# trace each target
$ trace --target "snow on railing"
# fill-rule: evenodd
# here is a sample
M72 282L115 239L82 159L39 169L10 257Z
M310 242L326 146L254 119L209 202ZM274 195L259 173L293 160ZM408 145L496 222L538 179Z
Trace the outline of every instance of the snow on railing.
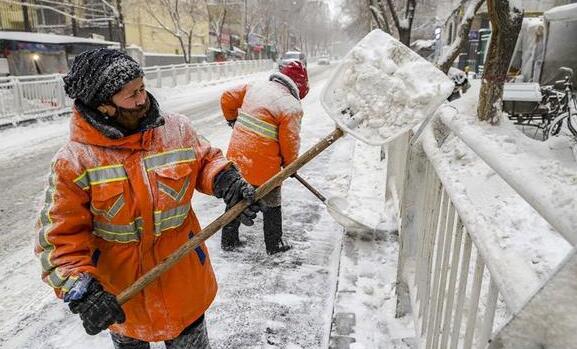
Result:
M72 102L65 94L61 73L48 75L0 77L0 125L13 124L26 120L31 120L49 116L69 113ZM158 88L171 87L190 84L194 82L199 83L213 82L273 69L273 62L269 60L253 60L249 61L237 61L217 63L184 64L176 65L147 67L143 68L146 79L150 86Z
M273 68L273 61L269 60L245 60L241 61L186 64L148 67L143 68L147 80L153 87L160 88L168 86L173 87L181 85L186 85L192 82L204 82L225 79L254 73L269 70Z
M47 113L57 113L70 106L70 102L66 96L64 91L62 77L58 74L53 74L49 75L32 76L4 77L0 78L0 124L17 121L21 119L32 118L36 115L44 115Z
M577 269L575 247L575 214L555 210L551 202L552 194L544 190L555 186L531 186L527 178L534 175L516 172L508 156L490 156L490 154L504 154L493 148L486 136L475 132L474 127L465 127L460 120L445 111L439 113L435 125L427 129L420 142L410 145L410 131L393 141L387 148L387 200L392 200L399 209L399 238L400 246L397 279L397 316L413 315L419 348L500 348L554 348L577 347L577 308L575 300L577 293L577 281L568 276ZM545 282L539 280L530 268L512 252L496 248L499 227L483 219L462 187L461 179L457 179L439 147L449 134L456 136L490 167L570 243L574 248ZM574 186L565 190L556 190L562 197L556 199L569 201L577 195ZM495 325L496 312L499 320Z

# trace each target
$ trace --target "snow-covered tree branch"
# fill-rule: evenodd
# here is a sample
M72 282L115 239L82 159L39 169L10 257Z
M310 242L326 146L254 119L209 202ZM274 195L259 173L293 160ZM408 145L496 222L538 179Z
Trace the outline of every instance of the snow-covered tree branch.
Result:
M444 73L448 73L449 70L454 61L458 56L468 42L468 37L472 23L478 10L486 0L471 0L467 3L465 14L463 17L459 26L457 39L453 42L447 52L439 59L438 66Z
M368 0L369 4L369 8L374 19L380 29L390 34L390 28L386 14L385 6L382 0Z
M94 2L90 5L81 6L72 1L53 1L47 0L27 1L5 0L0 0L0 2L12 5L18 5L36 9L42 9L52 11L66 17L82 22L92 23L99 22L116 21L118 18L118 13L115 9L108 6L109 4L104 1L102 3Z
M192 41L193 37L197 37L196 30L197 24L204 15L205 19L207 15L205 2L201 0L150 0L145 3L145 8L147 12L156 22L162 29L171 34L177 39L182 49L184 60L187 64L191 61L192 47ZM168 17L169 21L166 20Z

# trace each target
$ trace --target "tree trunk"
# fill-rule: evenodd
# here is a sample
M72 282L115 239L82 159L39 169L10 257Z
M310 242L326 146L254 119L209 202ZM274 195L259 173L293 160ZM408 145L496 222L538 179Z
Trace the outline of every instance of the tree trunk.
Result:
M398 31L399 37L399 41L408 47L410 47L411 33L410 27L409 29L401 28L399 28Z
M377 0L368 0L369 9L379 29L380 29L387 33L391 32L386 15L386 11L384 9L384 5L381 1Z
M223 6L223 11L222 15L221 20L218 25L218 46L222 51L222 34L224 27L227 15L226 2L225 2ZM229 39L230 41L230 36Z
M187 54L188 56L188 60L185 59L186 63L192 63L192 38L194 34L192 29L189 33L187 45L188 46L188 50Z
M402 22L393 3L392 4L392 0L387 0L387 4L392 17L399 36L399 40L408 47L410 47L411 33L414 17L416 6L416 0L406 0L405 15Z
M179 42L181 48L183 52L183 56L185 63L189 63L187 57L187 52L185 43L182 37L177 37L177 39Z
M412 27L414 19L416 7L416 0L407 0L406 4L405 17L407 21L407 28L402 28L399 32L400 41L408 47L410 47L411 41L411 35Z
M492 124L497 124L500 118L502 101L503 87L508 69L513 53L517 38L521 29L523 14L516 8L510 13L509 0L487 0L488 10L493 29L483 77L478 108L478 119L482 121L487 121Z
M465 11L465 14L459 26L458 33L458 37L454 43L451 46L448 53L441 58L438 64L439 67L446 75L455 60L463 50L469 41L469 34L472 23L477 12L485 0L472 0L468 5ZM474 6L473 9L469 7Z

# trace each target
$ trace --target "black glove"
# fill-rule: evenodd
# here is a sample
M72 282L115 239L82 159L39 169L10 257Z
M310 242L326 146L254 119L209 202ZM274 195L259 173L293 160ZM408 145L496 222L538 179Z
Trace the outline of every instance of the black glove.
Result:
M262 210L259 203L254 203L255 191L254 187L244 180L235 167L231 166L218 174L214 182L214 193L217 198L223 198L226 204L226 210L228 210L241 200L246 199L249 205L241 214L239 218L242 224L249 226L252 226L257 213Z
M228 121L227 122L228 126L231 126L229 127L234 128L234 126L236 122L236 120L230 120Z
M78 282L74 286L66 295L64 299L68 304L71 311L75 314L79 314L88 335L95 335L104 330L114 323L123 323L125 320L125 315L115 296L103 290L102 285L95 279L88 275L82 275Z

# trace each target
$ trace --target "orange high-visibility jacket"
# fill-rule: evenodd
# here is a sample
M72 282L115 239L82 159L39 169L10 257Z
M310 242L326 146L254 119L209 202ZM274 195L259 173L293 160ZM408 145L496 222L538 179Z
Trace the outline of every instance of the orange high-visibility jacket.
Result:
M279 83L271 81L264 81L253 84L245 85L225 91L221 98L221 107L225 118L229 121L236 121L228 149L227 158L235 163L244 178L253 185L257 186L261 185L280 171L281 167L286 167L298 157L300 142L300 126L303 113L301 102L291 95L288 89Z
M71 140L59 150L52 163L44 205L38 221L38 239L35 250L41 261L44 280L55 289L59 297L69 290L80 273L89 273L99 280L107 291L117 295L162 261L201 229L190 203L195 189L211 195L214 177L229 164L219 149L214 148L203 138L197 135L185 117L176 115L165 115L165 125L115 140L106 137L87 122L75 110L71 120ZM217 286L206 246L202 244L124 305L126 323L112 325L109 330L145 341L160 341L175 338L184 329L204 313L215 297Z

